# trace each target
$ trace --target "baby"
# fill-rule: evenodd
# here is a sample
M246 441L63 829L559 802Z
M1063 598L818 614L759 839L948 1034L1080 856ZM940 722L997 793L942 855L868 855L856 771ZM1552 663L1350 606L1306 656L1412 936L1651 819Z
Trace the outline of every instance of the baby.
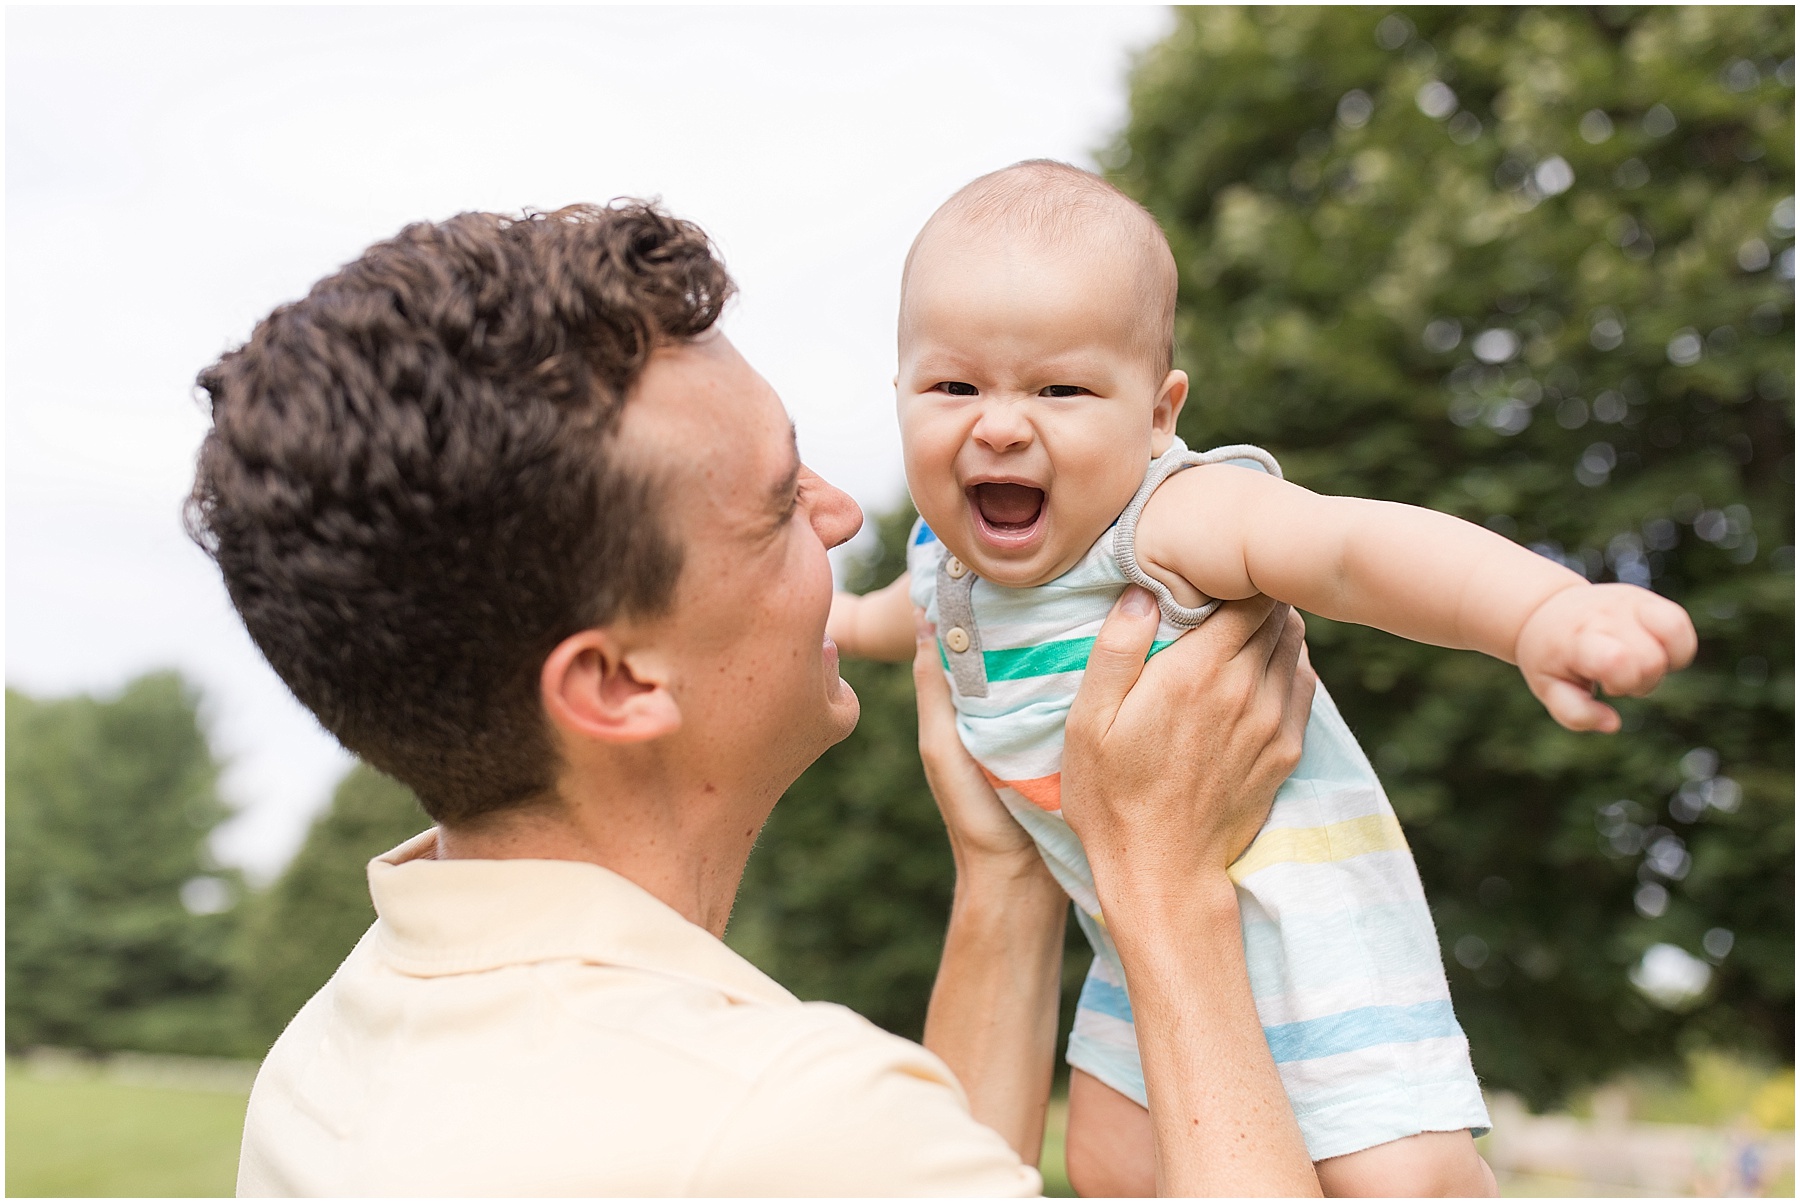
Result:
M1066 165L1034 160L975 180L938 209L914 242L903 275L896 388L907 476L921 519L909 543L909 573L881 592L835 600L829 631L844 653L894 661L912 656L915 603L935 623L964 741L1073 900L1096 957L1081 997L1066 1057L1076 1073L1069 1146L1118 1150L1093 1186L1152 1193L1146 1096L1122 968L1106 932L1083 851L1058 811L1063 723L1095 635L1117 595L1133 582L1155 594L1163 615L1156 651L1225 601L1263 594L1331 619L1372 625L1413 640L1481 651L1515 664L1555 719L1572 730L1616 731L1620 720L1594 693L1641 695L1693 656L1696 635L1684 610L1644 588L1594 583L1487 530L1432 511L1379 501L1321 496L1284 481L1268 453L1243 445L1194 454L1174 434L1190 381L1171 365L1176 263L1154 218L1100 178ZM1278 792L1268 823L1233 868L1256 1008L1327 1194L1480 1193L1492 1188L1470 1138L1489 1124L1463 1034L1453 1014L1432 921L1404 838L1376 776L1324 688L1317 692L1298 769Z

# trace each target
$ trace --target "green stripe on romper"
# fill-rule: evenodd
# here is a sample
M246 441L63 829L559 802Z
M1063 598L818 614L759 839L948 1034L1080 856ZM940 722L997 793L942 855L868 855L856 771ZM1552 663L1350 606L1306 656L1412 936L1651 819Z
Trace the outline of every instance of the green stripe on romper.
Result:
M1093 637L1056 641L1024 648L983 651L984 667L989 681L1020 680L1081 670L1085 668L1095 642ZM1146 659L1169 647L1174 640L1154 641ZM940 642L940 659L947 672L951 666Z

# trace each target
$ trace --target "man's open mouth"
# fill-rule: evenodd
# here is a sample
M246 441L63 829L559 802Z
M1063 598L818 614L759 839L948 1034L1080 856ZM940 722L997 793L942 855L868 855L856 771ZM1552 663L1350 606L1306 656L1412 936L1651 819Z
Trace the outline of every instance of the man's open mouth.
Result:
M1004 547L1017 547L1031 542L1040 527L1045 507L1045 491L1039 488L1013 482L983 482L971 486L968 493L972 511L981 534L991 542Z

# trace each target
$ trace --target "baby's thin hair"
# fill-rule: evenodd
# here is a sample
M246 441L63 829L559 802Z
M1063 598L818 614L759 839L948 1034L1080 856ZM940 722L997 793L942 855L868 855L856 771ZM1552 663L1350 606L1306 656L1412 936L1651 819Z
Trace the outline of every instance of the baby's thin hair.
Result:
M915 239L906 257L902 279L902 312L915 260L931 232L952 224L980 234L1028 234L1052 246L1081 241L1111 245L1106 248L1137 260L1128 266L1136 275L1135 287L1143 302L1147 349L1154 354L1159 377L1172 366L1174 317L1178 279L1173 256L1159 223L1147 209L1100 176L1067 163L1049 159L1029 159L979 177L957 191L933 213Z

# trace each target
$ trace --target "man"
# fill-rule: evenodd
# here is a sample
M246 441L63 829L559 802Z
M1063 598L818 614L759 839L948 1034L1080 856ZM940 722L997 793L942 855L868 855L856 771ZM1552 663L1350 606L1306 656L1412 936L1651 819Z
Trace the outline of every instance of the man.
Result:
M955 904L924 1049L883 1033L837 1006L799 1003L719 942L754 835L789 783L858 717L824 630L832 592L826 552L858 529L856 505L802 466L780 401L713 326L732 288L700 230L643 204L511 218L476 213L408 228L275 313L200 378L213 403L190 514L253 638L292 690L349 749L412 787L438 826L369 866L379 921L270 1051L249 1104L238 1188L242 1194L1018 1194L1035 1192L1066 902L948 731L940 675L921 673L922 747L958 860ZM1071 729L1064 806L1084 839L1134 987L1164 1184L1174 1191L1317 1191L1249 1001L1226 865L1247 842L1296 754L1310 686L1298 660L1297 622L1255 606L1144 665L1154 610L1129 598L1099 644ZM1146 689L1199 694L1166 707L1131 686L1142 670ZM1195 797L1214 802L1201 822L1184 813Z

